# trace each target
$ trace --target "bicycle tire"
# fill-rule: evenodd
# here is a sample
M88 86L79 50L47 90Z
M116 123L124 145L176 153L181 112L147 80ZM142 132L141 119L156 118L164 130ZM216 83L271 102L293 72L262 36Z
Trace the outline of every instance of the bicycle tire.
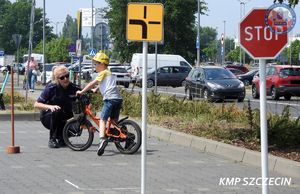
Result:
M68 120L63 130L63 138L67 146L71 149L75 151L83 151L89 148L92 144L94 137L94 132L88 129L93 125L88 120L84 120L80 122L78 119L73 118L69 120Z
M141 129L138 124L131 120L125 120L123 121L122 121L118 124L122 129L127 136L129 136L129 138L124 141L116 141L115 144L116 148L123 154L132 154L136 153L139 149L141 145L141 137L142 133ZM126 149L127 144L126 146L127 143L130 144ZM134 134L134 138L133 136L132 134Z

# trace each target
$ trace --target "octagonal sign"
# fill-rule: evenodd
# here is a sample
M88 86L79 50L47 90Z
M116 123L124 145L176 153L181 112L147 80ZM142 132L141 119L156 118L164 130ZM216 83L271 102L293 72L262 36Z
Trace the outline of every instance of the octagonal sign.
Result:
M279 53L284 49L288 42L288 37L287 33L281 34L274 32L273 33L265 23L265 16L267 9L262 8L258 8L250 11L241 21L239 25L240 41L241 46L252 58L257 59L272 59L276 58Z

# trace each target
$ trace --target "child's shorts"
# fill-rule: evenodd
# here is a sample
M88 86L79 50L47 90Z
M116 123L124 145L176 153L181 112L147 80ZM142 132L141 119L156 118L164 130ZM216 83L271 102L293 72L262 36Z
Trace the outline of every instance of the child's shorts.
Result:
M122 99L105 99L104 102L100 116L101 119L107 121L110 116L111 119L118 120L120 112L122 105Z

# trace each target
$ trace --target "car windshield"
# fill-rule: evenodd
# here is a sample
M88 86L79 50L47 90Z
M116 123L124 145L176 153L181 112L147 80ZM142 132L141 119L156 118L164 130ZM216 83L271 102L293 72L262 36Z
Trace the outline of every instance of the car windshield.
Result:
M127 73L126 69L124 68L110 68L111 73L112 72L119 73Z
M235 75L228 70L226 69L218 68L214 68L216 69L205 69L205 75L206 79L211 80L230 79L236 78L235 77Z
M255 74L259 71L257 70L252 70L248 72L243 75L250 75Z
M300 76L300 68L285 68L281 70L281 72L283 75L292 76Z

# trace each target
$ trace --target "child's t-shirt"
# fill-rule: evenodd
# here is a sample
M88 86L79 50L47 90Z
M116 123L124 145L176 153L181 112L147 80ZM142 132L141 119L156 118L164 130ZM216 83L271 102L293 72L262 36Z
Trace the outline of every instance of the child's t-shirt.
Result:
M119 91L116 83L116 79L114 75L107 69L105 70L100 72L96 78L95 78L99 83L99 90L103 97L103 100L110 99L122 99L121 95Z

